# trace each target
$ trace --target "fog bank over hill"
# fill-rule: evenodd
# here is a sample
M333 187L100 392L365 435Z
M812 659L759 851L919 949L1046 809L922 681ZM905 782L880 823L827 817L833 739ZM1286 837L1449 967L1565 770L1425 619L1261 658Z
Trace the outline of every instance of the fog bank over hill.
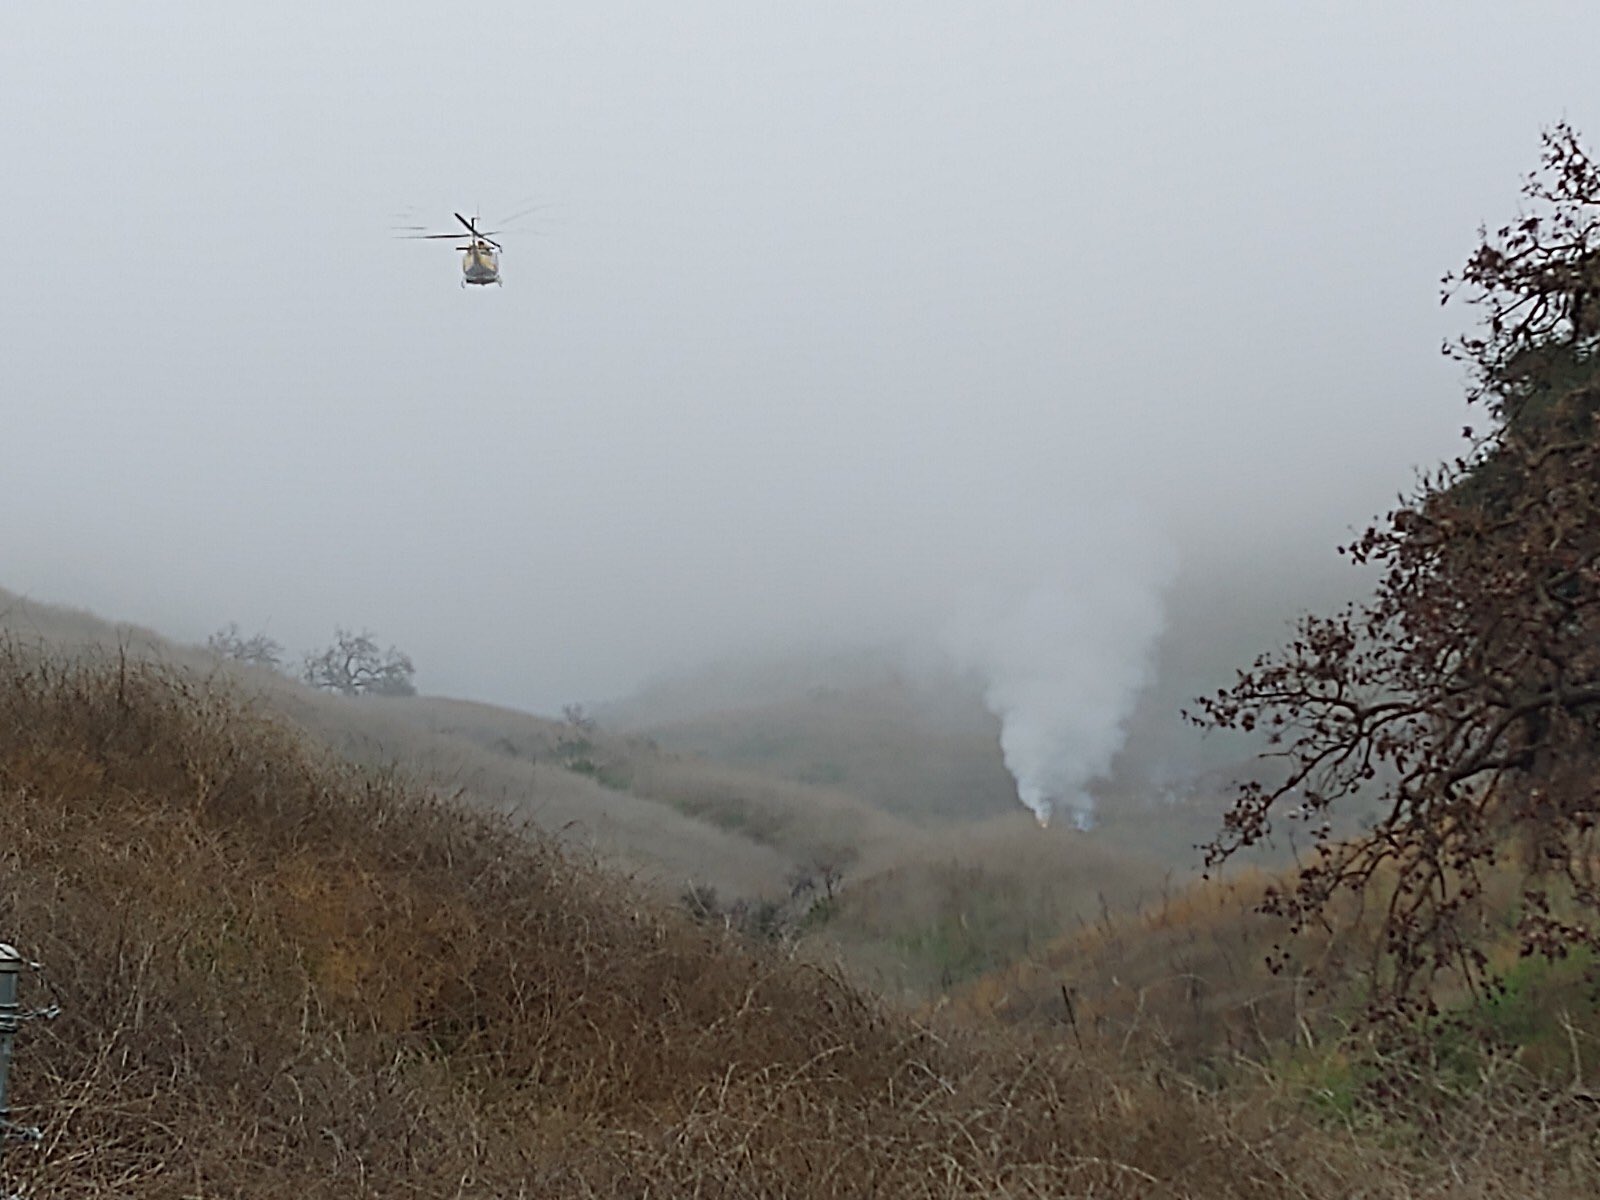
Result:
M727 762L769 770L803 782L846 783L881 806L910 815L975 817L1017 810L1020 787L1005 761L1005 727L995 703L996 673L954 637L789 647L784 654L720 660L703 668L662 676L632 696L597 708L603 724ZM1255 656L1279 644L1303 611L1326 611L1365 594L1369 577L1345 564L1329 549L1265 572L1220 556L1200 570L1177 572L1160 591L1143 594L1159 604L1160 628L1150 632L1150 611L1132 614L1147 624L1138 639L1117 641L1131 615L1110 604L1101 612L1110 630L1097 626L1092 609L1049 613L1031 641L1014 644L1013 677L1037 682L1048 698L1085 711L1100 739L1092 754L1074 759L1073 728L1042 721L1034 729L1044 754L1057 754L1077 771L1089 806L1132 810L1202 794L1216 812L1231 781L1252 773L1261 742L1238 735L1205 735L1182 718L1197 696L1227 685ZM1106 597L1125 599L1112 587Z
M438 25L370 0L229 8L178 0L160 9L88 0L18 7L0 44L0 155L29 169L0 175L0 203L25 217L0 228L0 326L20 352L0 356L0 548L8 586L44 601L93 607L194 643L228 620L297 648L321 643L336 624L366 627L414 656L420 689L539 711L626 695L659 673L819 640L936 639L968 618L972 589L996 596L990 647L1031 613L1092 610L1099 585L1160 586L1158 547L1185 573L1245 549L1258 582L1386 504L1412 471L1458 449L1460 378L1436 348L1470 318L1437 305L1437 280L1470 252L1476 226L1507 212L1548 121L1600 128L1591 87L1594 5L1550 4L1545 19L1509 20L1505 5L1219 5L1161 16L1114 4L762 5L479 4L471 70L440 48ZM538 217L504 232L505 288L462 288L450 243L393 240L397 211L429 225L477 207L489 222L542 203ZM1137 678L1156 619L1144 592L1126 645L1078 642ZM1089 706L1107 721L1076 732L1088 770L1102 762L1127 686ZM38 268L40 227L51 230L48 271Z

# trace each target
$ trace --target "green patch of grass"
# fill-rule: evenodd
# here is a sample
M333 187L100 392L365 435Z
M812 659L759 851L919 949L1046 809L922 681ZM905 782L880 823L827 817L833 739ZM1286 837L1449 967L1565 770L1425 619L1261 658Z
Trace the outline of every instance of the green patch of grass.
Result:
M746 837L760 844L776 845L781 843L783 822L770 812L754 805L741 797L725 794L704 793L670 796L666 802L686 816L703 821L720 829Z
M839 901L836 897L815 900L806 911L800 923L800 932L809 932L823 927L839 913Z
M1326 1048L1293 1050L1272 1063L1273 1072L1304 1095L1315 1115L1339 1125L1352 1126L1371 1123L1373 1116L1370 1102L1371 1088L1377 1074L1374 1063L1341 1044Z
M926 977L928 983L942 990L974 978L1013 959L1026 939L1027 913L1005 881L975 878L962 890L946 895L931 918L893 935L890 943L914 971Z
M1536 955L1520 959L1504 975L1492 993L1471 1005L1468 1016L1480 1023L1494 1042L1515 1049L1529 1067L1542 1072L1555 1072L1570 1068L1585 1076L1600 1065L1595 1039L1600 1033L1600 968L1593 952L1581 948L1560 959L1552 961Z
M894 937L892 944L913 968L937 982L939 988L947 988L975 977L999 965L993 949L974 937L969 930L950 920L943 920L914 932Z
M594 780L603 786L615 791L628 791L634 782L632 773L625 765L603 762L588 756L574 756L563 761L562 766L567 770Z

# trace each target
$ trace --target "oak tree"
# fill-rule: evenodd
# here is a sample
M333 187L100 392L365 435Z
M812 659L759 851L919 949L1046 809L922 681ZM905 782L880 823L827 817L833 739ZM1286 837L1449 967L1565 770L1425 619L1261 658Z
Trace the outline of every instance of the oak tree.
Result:
M367 695L412 696L416 691L413 681L415 669L409 656L392 647L381 651L373 634L367 631L356 633L342 627L337 629L333 643L319 652L306 655L302 667L301 678L310 686L351 696Z
M1402 1018L1432 1011L1436 984L1446 976L1480 989L1493 982L1485 950L1493 916L1484 891L1492 877L1514 876L1522 889L1514 922L1522 953L1561 957L1581 946L1600 951L1600 415L1600 171L1570 126L1546 132L1540 168L1524 181L1525 212L1499 230L1480 230L1479 246L1444 290L1482 312L1481 327L1445 348L1470 368L1470 411L1481 411L1484 430L1464 429L1466 446L1342 552L1379 570L1375 594L1365 603L1300 621L1289 644L1240 673L1233 686L1198 702L1193 719L1205 727L1265 731L1285 769L1273 782L1242 785L1206 858L1210 867L1265 839L1287 818L1310 822L1314 851L1287 883L1269 891L1264 908L1299 930L1329 921L1339 897L1356 892L1379 917L1371 975L1374 1014ZM1358 797L1377 804L1377 816L1362 833L1340 837L1331 818Z
M221 657L253 665L282 669L284 645L262 632L247 636L243 635L237 623L231 622L208 637L207 648Z

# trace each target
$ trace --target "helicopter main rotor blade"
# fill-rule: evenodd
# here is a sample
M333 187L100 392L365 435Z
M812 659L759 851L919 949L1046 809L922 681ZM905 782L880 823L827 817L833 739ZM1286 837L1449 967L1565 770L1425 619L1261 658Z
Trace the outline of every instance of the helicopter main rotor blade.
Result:
M522 209L502 219L502 224L509 226L518 220L554 206L549 203L540 203Z
M497 243L488 234L478 230L475 222L480 218L476 216L470 221L458 212L453 214L459 222L463 224L475 238L481 239L498 250L504 249Z

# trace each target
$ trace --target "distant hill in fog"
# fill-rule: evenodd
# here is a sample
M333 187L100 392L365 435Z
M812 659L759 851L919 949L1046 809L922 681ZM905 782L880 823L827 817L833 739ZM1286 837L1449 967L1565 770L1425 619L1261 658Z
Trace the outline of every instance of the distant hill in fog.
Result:
M887 647L725 664L659 681L635 696L601 710L607 726L648 736L664 747L807 784L842 789L883 810L911 820L973 819L1014 813L1018 808L1015 785L1000 755L998 720L984 707L980 682L937 663L920 663Z

